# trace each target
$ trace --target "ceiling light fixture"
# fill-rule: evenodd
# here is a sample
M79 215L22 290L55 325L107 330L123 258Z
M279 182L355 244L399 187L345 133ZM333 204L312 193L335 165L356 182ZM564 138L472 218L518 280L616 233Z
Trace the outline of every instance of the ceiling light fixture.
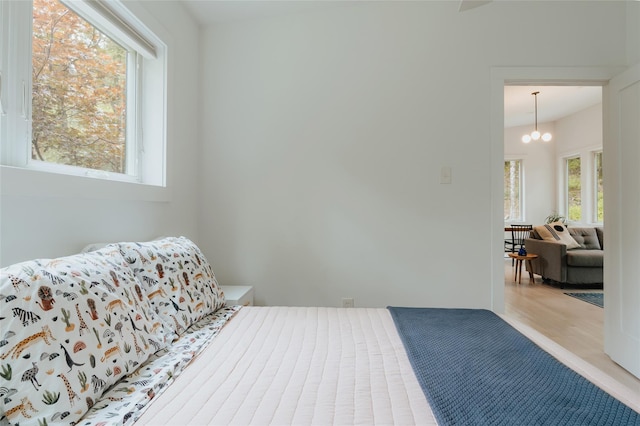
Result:
M532 140L536 141L542 138L543 141L547 142L552 139L552 135L548 132L541 135L541 134L538 130L537 115L538 117L537 110L537 95L541 92L537 91L532 93L535 99L535 126L534 131L529 134L525 134L522 138L522 143L528 143Z

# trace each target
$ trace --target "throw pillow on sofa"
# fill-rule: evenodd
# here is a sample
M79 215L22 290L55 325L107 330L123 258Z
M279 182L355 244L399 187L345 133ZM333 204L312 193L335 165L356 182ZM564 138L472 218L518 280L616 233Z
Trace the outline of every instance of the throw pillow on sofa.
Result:
M193 323L224 306L224 296L217 282L211 266L197 246L186 237L168 237L163 239L146 242L127 242L114 244L125 258L136 275L159 317L179 336Z
M581 247L570 234L566 226L561 222L554 222L549 224L534 227L535 232L544 240L566 245L568 250Z
M133 371L152 354L165 346L165 330L124 259L116 249L112 248L50 260L33 260L10 266L0 270L1 317L0 326L2 333L0 345L0 383L7 392L0 402L0 411L11 424L44 424L63 423L74 424L105 391L123 376Z

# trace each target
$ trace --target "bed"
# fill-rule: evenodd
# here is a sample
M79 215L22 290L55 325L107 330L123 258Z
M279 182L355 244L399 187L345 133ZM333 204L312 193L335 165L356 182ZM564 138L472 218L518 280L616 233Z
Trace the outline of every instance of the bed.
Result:
M278 307L244 307L232 318L216 338L164 392L156 398L135 424L144 425L163 425L191 424L206 425L235 424L239 425L364 424L429 425L438 424L416 377L404 346L388 309L357 309ZM622 388L606 376L529 328L510 322L557 358L628 406L638 411L639 404L632 391ZM621 424L637 424L634 416ZM499 424L489 421L485 424Z
M189 239L169 237L149 242L124 242L69 257L28 261L0 269L0 424L141 425L320 425L547 424L640 424L638 391L627 389L529 328L483 309L409 308L252 307L224 306L225 298L203 253Z

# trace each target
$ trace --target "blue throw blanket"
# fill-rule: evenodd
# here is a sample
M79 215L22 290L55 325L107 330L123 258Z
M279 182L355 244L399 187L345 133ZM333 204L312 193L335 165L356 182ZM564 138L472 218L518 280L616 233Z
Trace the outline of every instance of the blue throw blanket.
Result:
M495 314L487 310L460 309L410 308L388 307L391 313L416 375L440 425L640 425L640 415L555 359Z

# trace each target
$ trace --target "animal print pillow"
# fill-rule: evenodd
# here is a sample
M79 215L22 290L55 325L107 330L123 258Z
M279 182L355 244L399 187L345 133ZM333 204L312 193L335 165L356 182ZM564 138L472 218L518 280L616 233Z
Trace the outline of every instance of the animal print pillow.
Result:
M108 388L121 377L133 371L153 353L166 345L165 331L127 264L117 249L112 248L51 260L34 260L10 266L0 270L0 371L0 386L6 391L0 401L0 411L11 424L50 424L62 422L72 424L80 418Z
M204 316L221 308L225 302L223 293L218 285L210 264L196 245L186 237L168 237L158 240L139 243L121 243L117 244L122 254L133 270L135 275L142 285L157 313L179 337L192 324Z

